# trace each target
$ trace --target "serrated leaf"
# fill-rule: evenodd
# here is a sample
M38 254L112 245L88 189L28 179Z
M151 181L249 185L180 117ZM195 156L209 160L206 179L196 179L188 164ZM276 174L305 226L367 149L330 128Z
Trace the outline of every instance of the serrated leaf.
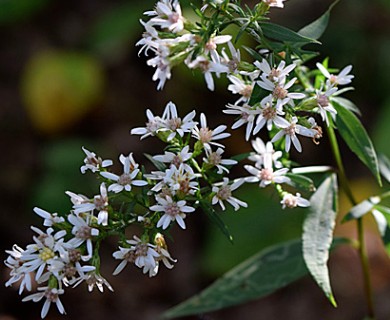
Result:
M294 188L310 192L314 192L316 188L312 180L312 179L309 178L303 175L291 173L287 173L286 176L288 176L291 180L291 184Z
M365 129L358 118L349 110L335 102L333 102L333 107L337 110L336 123L339 132L344 141L346 142L349 147L358 157L372 172L380 186L382 185L377 156L372 142Z
M308 38L314 39L318 40L322 35L326 29L329 21L330 13L333 8L339 1L340 0L336 0L338 1L333 2L325 13L317 19L311 23L307 25L298 31L299 34Z
M270 294L298 279L306 275L308 271L305 265L302 255L302 245L301 240L295 239L263 249L259 252L229 271L199 294L174 307L163 314L163 318L168 319L214 311L260 298ZM333 243L332 248L348 242L348 240L339 238Z
M199 202L201 209L205 212L208 217L221 231L232 244L233 242L233 238L224 222L223 221L218 215L209 203L205 201L201 201Z
M332 241L336 218L337 188L336 175L332 174L324 180L317 190L310 199L311 205L308 210L308 214L303 225L303 255L307 268L319 286L324 292L331 303L336 307L336 303L331 288L327 263L329 256L329 251Z
M267 22L261 22L260 25L262 29L264 35L268 38L282 42L303 43L301 44L308 43L320 43L314 39L308 38L310 37L303 36L285 27L271 23Z

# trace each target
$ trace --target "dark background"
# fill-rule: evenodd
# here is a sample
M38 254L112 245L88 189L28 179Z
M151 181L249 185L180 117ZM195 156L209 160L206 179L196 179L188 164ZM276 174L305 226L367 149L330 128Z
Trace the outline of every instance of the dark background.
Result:
M138 162L147 162L142 153L161 153L162 145L149 138L141 142L138 136L130 136L129 129L145 124L145 110L149 108L159 115L168 101L174 100L182 116L195 108L198 114L206 111L210 126L214 127L221 123L231 125L234 120L221 114L225 104L236 99L225 90L227 82L223 80L216 83L217 90L214 94L207 90L202 77L184 68L173 69L173 78L165 84L164 91L158 92L151 78L154 70L146 65L146 57L138 57L134 44L141 37L142 29L138 21L143 12L152 8L155 1L137 1L81 0L77 1L19 0L0 1L0 124L1 132L0 181L1 209L0 218L1 258L6 259L4 251L16 243L23 247L31 241L30 225L40 226L42 221L31 211L35 205L51 212L68 212L71 204L63 192L67 190L92 195L96 193L97 185L91 175L81 175L79 169L83 159L82 146L117 162L118 154L134 152ZM117 246L114 238L103 246L102 273L114 287L115 292L89 294L84 286L67 290L62 300L67 312L66 319L156 319L165 310L198 292L217 277L247 257L268 245L300 236L303 212L282 212L275 200L252 186L243 190L238 197L250 203L250 208L237 213L227 212L224 216L236 240L233 246L200 214L188 218L186 232L174 227L173 240L168 242L172 256L179 260L173 271L162 269L157 277L150 279L135 267L128 267L115 278L111 274L117 264L110 256ZM340 68L353 63L355 91L347 94L363 111L362 121L369 131L378 150L390 156L389 136L390 110L389 80L390 68L390 2L386 0L344 0L335 7L328 29L322 39L320 60L330 55L330 66ZM332 308L314 282L308 276L264 299L233 308L187 319L308 319L362 319L365 311L360 268L356 252L347 246L333 252L330 263L331 278L339 309ZM368 219L367 241L373 278L378 319L390 319L390 266L372 221ZM297 30L324 12L331 1L309 0L286 1L285 10L273 9L271 16L275 21ZM0 319L39 319L42 303L22 303L16 288L0 288ZM348 174L351 178L356 195L361 199L375 193L375 185L368 172L342 144ZM294 158L304 164L333 164L325 138L319 147L305 143L303 156ZM250 145L245 142L242 130L237 130L227 142L230 155L250 151ZM336 234L355 236L355 224L349 223L337 228ZM2 282L8 280L8 269L3 266L0 273ZM341 198L341 214L348 210L348 202ZM61 318L52 306L48 319ZM191 12L186 1L182 1L186 17Z

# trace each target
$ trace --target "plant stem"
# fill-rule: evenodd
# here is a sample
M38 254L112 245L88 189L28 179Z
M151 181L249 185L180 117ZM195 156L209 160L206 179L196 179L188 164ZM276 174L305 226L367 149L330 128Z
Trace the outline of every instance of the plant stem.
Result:
M364 287L365 292L368 311L368 315L371 319L375 319L375 315L371 281L370 277L369 264L365 242L364 233L364 226L362 218L357 218L357 229L359 246L358 249L363 273ZM328 135L329 137L332 150L339 172L340 182L342 190L343 189L352 205L354 206L358 203L355 198L350 187L349 182L346 176L345 171L341 157L339 146L337 140L333 126L333 121L329 118L330 124L327 128Z

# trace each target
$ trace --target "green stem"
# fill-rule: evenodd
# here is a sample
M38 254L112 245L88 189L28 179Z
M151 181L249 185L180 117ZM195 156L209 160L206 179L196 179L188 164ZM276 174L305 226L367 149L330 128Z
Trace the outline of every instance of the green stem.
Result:
M369 265L366 246L364 236L364 226L362 218L358 218L357 221L357 229L359 246L358 248L363 274L364 286L367 304L368 311L368 315L371 319L375 319L375 315L371 282L369 269ZM330 125L327 128L328 135L329 137L332 150L339 172L340 182L342 190L343 189L352 205L354 206L358 203L355 198L350 187L349 182L346 176L337 140L333 126L332 118L331 120L329 116Z

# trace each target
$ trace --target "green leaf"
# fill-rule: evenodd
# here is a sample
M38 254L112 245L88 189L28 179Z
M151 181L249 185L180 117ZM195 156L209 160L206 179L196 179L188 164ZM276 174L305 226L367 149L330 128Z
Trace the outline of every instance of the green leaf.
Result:
M161 162L156 160L149 154L144 153L144 155L157 169L161 171L165 171L167 168L165 164Z
M224 222L223 221L218 215L213 208L210 203L203 200L202 202L202 199L199 203L201 208L205 212L208 217L221 231L232 244L233 242L233 238Z
M386 181L390 183L390 160L383 154L379 154L378 159L379 165L379 169L382 176Z
M382 185L377 156L372 142L365 129L358 118L349 110L335 102L333 102L333 107L337 110L336 123L339 133L349 147L358 157L372 172L380 186Z
M261 22L260 25L262 29L264 35L268 38L270 38L281 42L304 43L320 43L314 39L301 35L285 27L271 23L267 22Z
M256 103L260 102L267 94L267 92L262 88L258 85L256 84L252 92L252 94L249 102L247 103L252 106Z
M335 226L337 197L337 188L336 175L331 173L323 182L312 196L310 200L311 205L308 210L308 214L303 225L303 256L307 267L310 273L323 291L331 303L336 307L337 305L332 292L329 277L327 265L329 254L329 249L331 245L333 236L333 230Z
M347 99L340 97L333 97L332 96L331 101L335 101L337 103L341 106L347 109L360 116L361 116L361 113L357 106L351 101Z
M292 173L287 173L286 176L288 176L291 180L292 183L291 184L294 188L299 189L310 192L314 192L316 188L312 180L312 179L309 178L303 175L296 174Z
M318 40L322 35L326 29L329 21L330 13L333 8L339 1L340 0L335 0L337 1L333 2L325 13L317 19L300 30L298 32L299 34L308 38L314 39Z
M259 252L229 271L199 294L170 309L163 314L163 318L168 319L214 311L263 297L272 293L279 289L304 276L308 273L305 263L302 256L302 245L301 240L295 239L263 249ZM348 240L339 238L334 241L332 248L348 242Z

